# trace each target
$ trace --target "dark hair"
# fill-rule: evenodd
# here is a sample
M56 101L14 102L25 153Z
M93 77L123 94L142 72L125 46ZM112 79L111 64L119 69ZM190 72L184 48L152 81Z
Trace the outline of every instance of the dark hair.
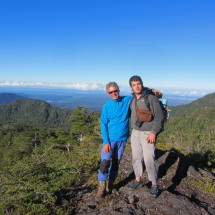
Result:
M132 76L129 80L129 83L131 87L131 82L135 81L135 82L139 81L143 87L143 83L142 80L140 76L134 75L136 76Z

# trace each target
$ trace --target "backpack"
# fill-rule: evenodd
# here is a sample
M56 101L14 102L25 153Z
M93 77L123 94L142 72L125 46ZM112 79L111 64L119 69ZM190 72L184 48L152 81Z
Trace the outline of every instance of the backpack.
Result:
M148 95L151 94L157 96L159 100L159 103L161 107L163 113L164 119L162 123L162 127L160 131L159 132L160 134L163 130L164 132L164 123L167 122L168 118L169 120L169 112L170 110L168 108L168 100L161 97L163 96L152 93L150 93L144 97L145 102L147 107L149 110L150 111L151 111L150 107L149 98L148 100ZM133 97L131 101L130 105L134 99Z
M166 122L169 118L169 112L170 110L168 108L168 101L167 99L163 99L162 96L158 95L154 95L158 97L159 101L159 103L163 112L164 118L163 122ZM148 98L148 96L144 97L146 104L147 107L150 111L150 104Z
M170 110L168 108L168 100L161 97L163 96L155 94L155 96L157 96L159 100L159 103L161 107L163 113L164 119L162 123L162 127L160 131L159 132L160 134L163 130L164 132L164 123L167 122L168 118L169 120L169 112ZM150 110L150 105L149 100L147 95L146 97L144 97L146 104L147 107L150 111L151 109Z

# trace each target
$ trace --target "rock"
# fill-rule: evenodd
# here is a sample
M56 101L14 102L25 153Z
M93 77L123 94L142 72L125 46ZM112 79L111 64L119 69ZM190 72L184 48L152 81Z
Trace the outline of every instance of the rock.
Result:
M201 174L192 166L190 166L187 172L187 176L193 178L195 178L198 179L196 178L201 179L202 178Z
M127 148L120 164L120 176L121 180L117 183L115 183L113 192L102 199L98 202L95 201L95 197L97 190L96 186L90 188L87 186L77 187L69 192L65 197L66 201L61 201L68 207L69 201L72 214L107 215L145 215L173 215L177 214L190 215L211 215L215 214L215 196L206 192L201 188L196 186L193 182L197 179L212 182L214 181L214 177L211 173L201 169L196 170L194 167L185 162L184 158L181 154L174 151L170 151L164 152L160 151L157 162L160 193L158 197L156 198L151 197L149 193L150 183L149 184L147 174L145 171L143 177L144 185L138 189L130 192L126 187L134 178L131 160L132 160L131 153L131 149ZM135 199L134 204L130 204L128 200L128 195L132 195ZM70 201L67 199L71 197Z
M203 178L207 179L207 181L214 182L215 182L215 176L213 176L213 174L205 170L199 168L199 172Z

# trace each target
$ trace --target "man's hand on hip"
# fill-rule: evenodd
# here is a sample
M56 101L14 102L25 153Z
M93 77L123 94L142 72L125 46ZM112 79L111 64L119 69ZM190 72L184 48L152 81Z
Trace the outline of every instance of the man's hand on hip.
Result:
M153 133L149 133L147 139L146 139L148 143L155 143L156 139L156 135Z
M103 148L104 152L107 153L109 152L111 148L110 144L105 144Z

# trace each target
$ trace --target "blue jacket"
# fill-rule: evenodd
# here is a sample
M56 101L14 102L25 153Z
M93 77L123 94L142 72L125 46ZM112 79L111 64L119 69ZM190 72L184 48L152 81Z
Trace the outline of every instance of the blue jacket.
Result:
M117 100L111 99L104 104L102 108L101 119L100 124L103 143L106 144L110 143L110 141L125 141L128 139L129 133L129 128L130 102L132 98L132 96L120 96Z

